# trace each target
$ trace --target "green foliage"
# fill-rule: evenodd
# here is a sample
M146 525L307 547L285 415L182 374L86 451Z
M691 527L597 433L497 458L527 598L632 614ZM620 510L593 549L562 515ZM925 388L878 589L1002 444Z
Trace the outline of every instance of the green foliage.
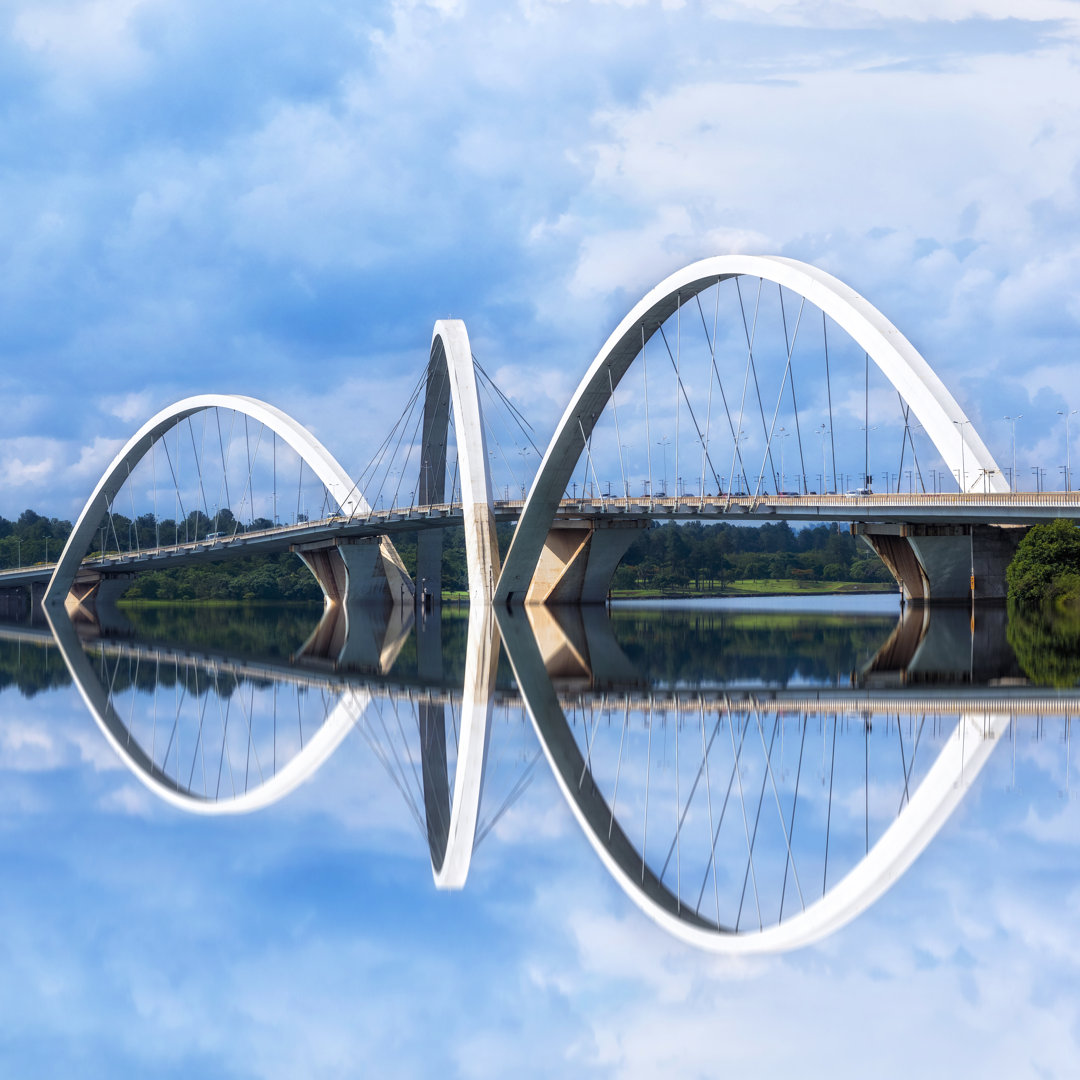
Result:
M716 591L736 580L770 580L835 581L892 584L894 580L879 559L847 532L837 532L834 526L822 525L795 531L785 522L745 528L724 523L707 525L695 522L683 525L668 523L644 532L629 549L613 581L613 589L627 590L644 589L667 591Z
M848 676L874 655L896 624L893 616L858 617L764 612L738 612L718 610L679 611L616 607L611 610L611 626L635 673L664 685L715 685L756 679L782 685L802 679L828 683Z
M55 560L59 555L72 527L71 522L54 518L46 518L27 508L14 523L0 516L0 568L4 569Z
M714 592L737 580L892 583L892 578L880 560L849 533L824 524L795 531L786 521L754 527L692 522L684 525L669 523L644 531L629 549L612 584L618 590L703 591ZM139 600L319 601L322 595L313 577L293 554L281 554L202 564L138 576L125 598ZM118 512L103 521L91 546L92 550L127 551L204 538L211 532L235 533L270 527L270 521L260 518L245 525L223 508L212 518L195 510L179 521L155 519L150 513L131 520ZM58 556L71 530L71 522L47 518L27 509L15 523L0 517L0 567L26 566ZM442 585L444 594L468 591L464 533L460 528L443 530ZM416 535L407 533L393 539L410 575L416 571ZM506 556L514 526L500 525L498 531L500 551Z
M1033 683L1058 687L1072 687L1080 683L1080 613L1074 610L1056 610L1050 605L1023 605L1010 600L1007 638L1023 671Z
M322 597L321 590L312 574L294 554L282 553L189 566L139 575L125 594L124 600L184 601L201 600L258 601L292 601L319 602Z
M70 685L71 680L63 660L54 644L23 641L0 641L0 691L14 686L25 698L30 698L40 692Z
M1019 543L1014 557L1006 571L1009 598L1014 604L1026 606L1080 602L1080 530L1070 521L1060 519L1049 523L1033 526Z

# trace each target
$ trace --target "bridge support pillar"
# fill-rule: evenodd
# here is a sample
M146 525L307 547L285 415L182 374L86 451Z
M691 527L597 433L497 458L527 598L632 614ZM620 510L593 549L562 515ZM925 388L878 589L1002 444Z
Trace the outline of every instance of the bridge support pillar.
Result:
M526 597L526 604L589 604L605 602L615 570L631 544L650 524L647 519L601 520L594 522L556 522L549 532Z
M16 620L24 617L35 608L31 597L31 591L24 586L19 586L0 589L0 618Z
M109 575L84 574L74 582L65 599L64 607L72 621L83 621L95 623L102 629L130 632L131 626L117 608L117 602L133 583L136 575L132 573Z
M917 604L956 604L977 601L1003 602L1007 594L1005 572L1027 527L989 525L877 524L855 523L852 528L881 558L901 587L905 601Z
M298 555L315 577L323 591L325 606L358 604L380 606L412 604L413 585L409 574L393 546L383 538L366 538L357 540L336 540L308 545L293 545L292 550Z

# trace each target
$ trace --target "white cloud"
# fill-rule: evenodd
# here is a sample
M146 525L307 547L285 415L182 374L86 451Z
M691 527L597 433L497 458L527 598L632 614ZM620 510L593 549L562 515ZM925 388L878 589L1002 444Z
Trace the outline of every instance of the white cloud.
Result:
M144 71L150 57L140 45L134 24L139 13L157 0L35 0L35 3L20 3L13 20L14 39L46 61L65 98L71 98L79 93L81 84L118 81L135 76Z

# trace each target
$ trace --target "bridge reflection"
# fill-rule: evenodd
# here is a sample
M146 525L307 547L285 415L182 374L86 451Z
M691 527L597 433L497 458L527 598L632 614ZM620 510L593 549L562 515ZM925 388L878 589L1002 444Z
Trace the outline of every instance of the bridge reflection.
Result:
M629 897L654 921L693 946L725 953L779 951L807 944L837 930L876 900L914 861L957 807L999 744L1016 739L1017 726L1059 724L1068 756L1071 719L1080 709L1080 691L1028 685L996 621L928 609L907 614L892 626L878 616L847 655L858 659L843 672L810 678L799 668L772 680L725 669L718 655L711 676L690 662L694 634L703 648L740 648L737 627L685 623L675 647L681 667L658 645L651 663L631 646L643 640L636 612L595 609L498 611L477 605L467 617L413 621L399 609L342 624L331 608L308 637L283 656L142 637L131 627L95 627L52 616L52 629L6 627L0 636L21 646L55 644L87 708L116 754L149 790L173 807L204 815L245 813L270 806L306 782L355 730L392 780L428 849L437 887L464 887L475 850L517 806L543 759L592 849Z

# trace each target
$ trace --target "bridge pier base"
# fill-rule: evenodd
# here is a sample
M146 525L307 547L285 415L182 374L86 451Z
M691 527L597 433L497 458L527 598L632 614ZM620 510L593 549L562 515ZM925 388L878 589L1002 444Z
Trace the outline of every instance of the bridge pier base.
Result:
M966 604L975 601L1003 602L1007 595L1006 570L1027 527L990 525L877 524L855 523L851 529L878 554L899 584L906 602L917 604Z
M411 604L414 590L411 578L392 545L384 539L375 537L356 540L335 540L309 545L294 545L292 549L311 571L323 591L325 605L357 605L386 606Z
M631 544L650 523L647 519L601 520L591 522L557 521L549 532L525 599L526 604L592 604L605 602L615 570Z
M117 607L117 602L131 586L136 575L132 573L109 575L95 575L84 573L73 584L64 601L65 610L72 621L83 621L97 624L100 629L127 633L131 632L131 625Z

